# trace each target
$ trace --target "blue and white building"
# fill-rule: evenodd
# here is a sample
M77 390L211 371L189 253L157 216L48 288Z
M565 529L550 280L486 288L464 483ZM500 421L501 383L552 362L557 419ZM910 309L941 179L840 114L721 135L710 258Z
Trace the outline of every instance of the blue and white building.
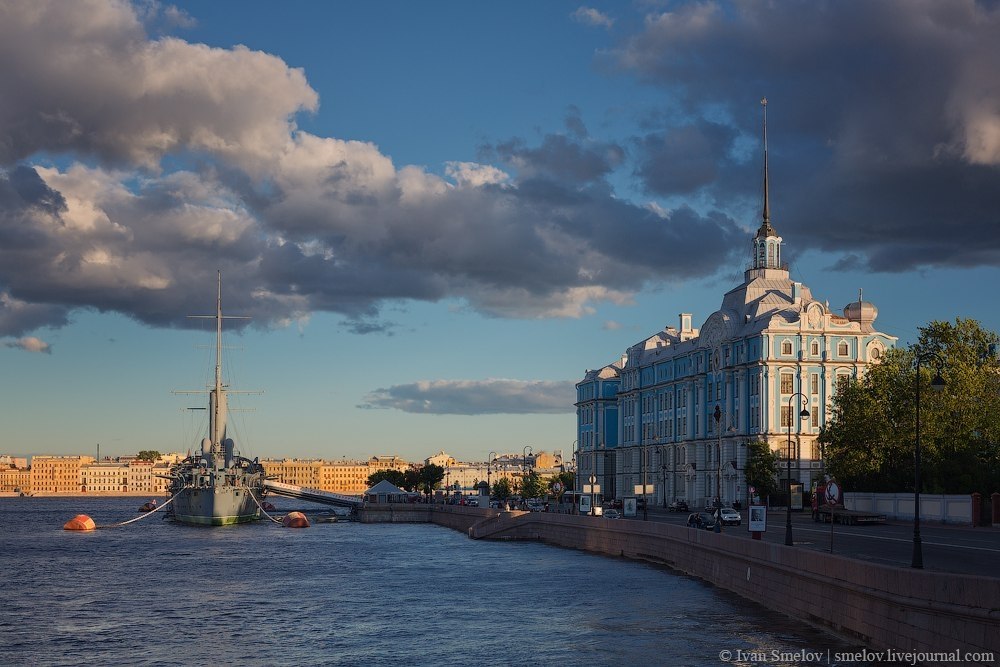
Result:
M676 327L670 326L629 347L620 359L597 370L588 370L577 388L578 445L577 460L579 485L595 477L605 500L635 495L636 485L653 485L647 501L661 503L684 498L694 509L714 500L748 502L744 471L749 441L764 440L785 461L791 432L791 479L806 486L821 473L822 461L816 437L829 415L830 402L840 382L861 376L869 364L877 363L898 338L874 330L877 308L860 297L837 314L801 283L792 280L780 254L782 241L770 221L767 192L766 143L763 220L752 241L752 260L742 283L723 296L721 307L694 329L691 314L681 313Z

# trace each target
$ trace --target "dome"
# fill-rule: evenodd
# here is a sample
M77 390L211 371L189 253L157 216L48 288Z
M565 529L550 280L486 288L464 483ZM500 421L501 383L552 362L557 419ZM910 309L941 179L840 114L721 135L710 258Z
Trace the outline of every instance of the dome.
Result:
M878 311L874 304L870 302L860 300L849 304L844 309L844 317L850 321L859 322L862 326L862 330L870 330L872 322L877 318Z

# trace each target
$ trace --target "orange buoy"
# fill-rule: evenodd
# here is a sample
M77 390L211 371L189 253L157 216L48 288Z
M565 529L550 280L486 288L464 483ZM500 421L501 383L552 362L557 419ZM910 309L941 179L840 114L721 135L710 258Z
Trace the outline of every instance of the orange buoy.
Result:
M76 516L64 524L64 530L85 531L90 531L95 529L96 525L92 518L83 514L81 514Z
M311 526L306 516L302 512L294 511L285 515L282 520L283 527L300 528L305 528Z

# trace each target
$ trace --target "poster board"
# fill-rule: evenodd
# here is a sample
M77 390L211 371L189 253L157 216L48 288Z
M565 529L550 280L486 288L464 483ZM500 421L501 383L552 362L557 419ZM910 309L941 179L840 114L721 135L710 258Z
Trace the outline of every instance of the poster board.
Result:
M634 497L625 497L623 500L623 515L626 517L635 517L637 509L637 499Z
M748 532L766 532L766 518L767 520L766 506L762 505L752 505L749 507Z

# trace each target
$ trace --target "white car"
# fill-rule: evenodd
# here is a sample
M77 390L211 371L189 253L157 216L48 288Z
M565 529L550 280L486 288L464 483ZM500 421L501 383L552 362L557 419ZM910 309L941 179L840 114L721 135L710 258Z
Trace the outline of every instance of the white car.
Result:
M732 508L722 508L720 511L720 517L723 525L741 525L741 514Z

